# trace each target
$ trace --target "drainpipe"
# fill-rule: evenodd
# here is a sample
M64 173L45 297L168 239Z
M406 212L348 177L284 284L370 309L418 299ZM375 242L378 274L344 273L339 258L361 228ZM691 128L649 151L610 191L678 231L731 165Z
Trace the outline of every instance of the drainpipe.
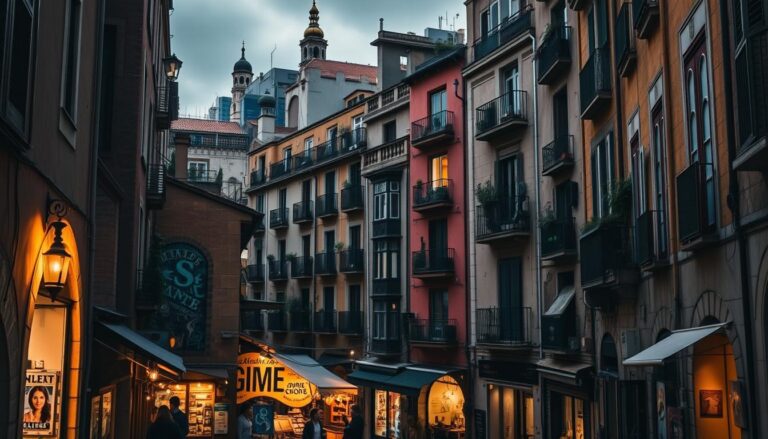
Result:
M317 244L316 246L318 221L317 220L316 202L318 198L318 178L316 173L313 178L314 184L314 197L312 233L310 248L310 254L313 254L312 273L312 298L310 322L312 328L313 328L311 341L313 355L316 347L316 339L317 335L314 329L314 317L317 310L318 290L317 285L318 281L315 275L315 261L314 257L317 257ZM299 288L299 292L301 295L301 291Z
M736 108L734 104L733 91L731 85L733 80L731 67L727 64L723 74L725 86L724 94L726 113L726 121L729 185L729 191L727 199L727 205L733 216L733 225L736 236L739 253L742 311L744 318L744 338L747 379L747 389L755 389L756 384L755 380L753 342L752 309L750 287L749 257L747 246L747 238L742 227L739 197L740 190L737 172L733 169L732 165L736 156L736 149L735 123L732 109ZM727 2L720 0L720 19L723 56L726 60L732 59L729 33L728 12ZM748 391L748 403L749 413L757 414L756 395L757 391ZM757 416L749 416L749 428L751 437L757 437L758 429Z
M533 93L534 144L533 146L534 152L533 156L534 160L534 180L535 206L531 224L538 224L538 218L540 210L541 200L541 182L539 158L540 149L539 140L538 97L538 85L536 81L536 73L537 61L536 57L537 45L537 39L535 35L529 34L532 46L532 72L531 77ZM539 359L544 359L544 353L541 341L543 340L542 327L542 313L543 299L541 251L540 243L541 241L541 229L536 225L534 236L535 236L536 282L536 299L539 339Z

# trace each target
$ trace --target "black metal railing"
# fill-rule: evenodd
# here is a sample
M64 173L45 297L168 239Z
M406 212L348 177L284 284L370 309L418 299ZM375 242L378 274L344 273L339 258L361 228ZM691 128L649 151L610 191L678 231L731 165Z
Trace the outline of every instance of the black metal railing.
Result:
M283 332L288 330L288 314L283 310L275 312L271 312L267 314L267 330L272 331Z
M152 205L161 206L166 197L165 190L165 174L166 170L164 164L152 164L148 166L147 175L147 182L146 191L148 203Z
M526 122L528 118L527 113L527 92L522 90L512 90L480 106L476 110L476 134L482 134L493 129L509 122L516 121Z
M247 311L241 311L240 318L241 331L264 331L264 323L261 311L253 310L249 310Z
M635 31L632 25L632 5L629 3L623 3L616 18L615 37L615 57L616 63L620 70L623 65L635 54Z
M436 205L441 205L452 204L453 196L453 181L450 179L439 179L423 183L419 181L413 188L413 208L419 208Z
M410 321L409 330L409 337L410 341L415 342L445 343L451 344L457 342L457 319L415 319Z
M547 84L554 80L555 71L562 66L569 65L571 62L570 44L572 32L571 26L552 26L544 38L537 52L537 74L538 82L542 84Z
M325 252L317 253L315 257L315 274L322 275L333 275L337 273L336 260L336 254L332 251L327 251Z
M371 292L372 296L396 296L400 295L402 291L401 280L398 276L397 278L381 278L372 280L372 290Z
M310 256L298 256L294 257L290 260L291 264L291 274L292 278L307 278L312 277L313 273L313 258Z
M710 163L695 162L677 176L677 196L679 240L684 243L714 231L716 223L716 211L714 177L714 166Z
M331 333L337 333L337 314L336 310L321 310L314 313L314 332Z
M333 192L333 193L324 194L317 197L316 206L316 213L319 218L330 216L338 214L338 200L337 193Z
M517 38L528 30L532 28L532 9L529 5L511 17L507 18L500 24L475 42L474 47L474 61L477 61L490 54L496 49Z
M595 100L602 94L610 94L611 90L611 83L610 78L611 74L610 65L610 57L607 45L600 48L596 48L591 54L589 59L580 72L580 90L581 110L582 114L586 114Z
M668 238L665 211L646 211L639 216L636 220L635 235L636 261L641 265L649 265L668 260Z
M644 26L644 22L648 19L647 14L654 8L658 8L658 0L632 0L632 12L634 20L634 28L639 31ZM640 35L641 39L646 36Z
M532 321L532 311L530 307L504 307L498 308L494 307L492 308L478 308L476 311L476 323L477 339L478 343L521 345L531 343Z
M440 249L431 249L412 252L413 275L420 275L440 273L454 273L455 249L451 248L444 248Z
M195 168L189 168L187 174L187 181L193 183L222 183L218 180L219 176L219 171L213 170L202 170Z
M287 227L289 222L289 210L286 206L286 208L280 208L274 209L270 211L270 222L269 226L273 229Z
M400 219L387 219L383 220L377 220L373 221L372 226L372 238L377 238L392 237L401 236L402 232Z
M247 265L246 269L246 273L247 281L251 283L257 283L264 282L265 278L265 268L264 264L251 264Z
M268 262L269 278L272 281L283 281L288 279L288 265L287 260L272 260Z
M273 180L282 177L291 173L292 171L291 167L292 163L292 158L286 158L270 165L270 179Z
M263 184L267 181L266 176L264 170L261 169L250 172L250 187L253 188Z
M359 127L343 133L341 137L341 142L339 146L340 153L344 153L356 150L356 149L365 147L367 143L367 131L365 127Z
M341 207L342 211L350 211L364 208L364 197L363 186L359 185L352 185L343 188L341 192Z
M296 224L302 223L311 222L313 218L313 210L312 208L313 204L311 200L307 200L299 202L293 204L293 222Z
M346 273L362 273L364 270L365 261L363 249L354 249L350 248L339 252L339 271Z
M453 132L454 122L454 113L451 111L444 110L416 121L411 124L411 142L414 144L424 139L440 134L447 134Z
M291 168L293 172L296 172L309 167L313 165L313 155L311 149L307 149L298 153L298 154L292 157L292 163Z
M308 332L312 330L312 315L311 311L303 310L294 310L289 312L289 322L291 331L302 332Z
M340 311L338 314L338 324L339 334L359 335L363 333L364 319L363 311Z
M332 159L338 155L338 151L339 137L333 137L325 142L316 146L315 149L315 160L319 163Z
M571 134L566 136L559 136L542 148L542 174L546 175L554 170L563 166L572 166L574 162L574 138Z
M494 235L530 231L530 216L528 208L528 196L517 196L486 203L476 208L476 233L479 240Z
M541 236L541 254L542 258L546 258L563 255L575 254L577 250L575 220L573 217L563 219L557 218L553 220L543 221L540 226Z
M623 224L603 223L581 235L579 246L581 277L582 285L605 284L616 275L617 270L623 269L631 266L634 260L630 241L630 228Z

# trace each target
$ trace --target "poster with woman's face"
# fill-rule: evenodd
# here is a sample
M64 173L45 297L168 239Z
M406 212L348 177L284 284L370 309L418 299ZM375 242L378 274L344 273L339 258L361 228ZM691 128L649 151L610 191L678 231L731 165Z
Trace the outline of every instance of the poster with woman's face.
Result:
M23 431L23 435L46 436L55 436L55 412L57 405L57 393L58 373L35 370L28 370L26 374L26 380L24 400Z

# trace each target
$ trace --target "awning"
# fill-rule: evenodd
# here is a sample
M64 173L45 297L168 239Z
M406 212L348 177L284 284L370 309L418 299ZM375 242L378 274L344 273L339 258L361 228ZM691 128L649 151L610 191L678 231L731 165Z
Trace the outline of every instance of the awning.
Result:
M550 307L544 314L544 316L557 316L561 315L565 312L569 305L572 301L575 295L575 290L573 286L569 286L560 291Z
M195 373L219 380L226 380L229 378L228 373L226 368L222 368L198 366L194 366L190 365L187 372Z
M537 361L537 367L540 372L558 376L576 381L593 367L590 364L577 362L564 361L551 358L545 358Z
M347 365L353 363L353 360L347 356L328 354L321 354L317 361L322 365L326 367L329 367L343 365Z
M274 356L299 375L303 377L318 388L321 393L333 393L340 392L357 394L357 387L338 376L332 373L311 357L304 355L275 354Z
M140 352L144 355L158 362L158 364L178 374L186 372L184 363L181 357L159 346L138 333L123 325L99 322L98 324L112 336L118 338L123 344Z
M445 371L432 370L418 367L406 367L393 374L384 370L380 371L366 370L357 370L349 375L350 381L359 385L402 393L416 394L420 392L422 387L435 381L448 373Z
M663 364L664 360L696 343L701 340L725 327L730 322L673 331L665 338L630 358L623 361L624 366L654 366Z

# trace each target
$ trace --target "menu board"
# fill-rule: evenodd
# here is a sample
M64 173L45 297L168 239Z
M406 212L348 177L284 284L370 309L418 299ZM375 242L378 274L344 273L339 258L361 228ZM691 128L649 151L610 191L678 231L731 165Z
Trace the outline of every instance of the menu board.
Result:
M189 437L208 437L212 435L213 431L213 410L215 395L214 384L198 383L189 384L189 408L187 412L189 423Z

